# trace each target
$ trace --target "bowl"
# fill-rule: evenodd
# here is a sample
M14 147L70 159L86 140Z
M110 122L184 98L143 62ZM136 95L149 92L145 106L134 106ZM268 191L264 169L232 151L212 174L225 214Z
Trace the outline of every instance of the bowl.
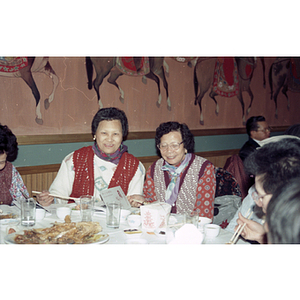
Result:
M36 208L36 221L40 221L40 220L44 219L45 215L46 210L45 212L45 210L40 208Z
M121 208L120 217L120 221L121 223L125 223L127 218L130 214L131 212L130 210L122 209Z
M200 229L200 231L204 232L204 228L206 224L208 224L212 223L212 219L205 217L199 217L198 225L198 229Z
M217 237L219 234L220 230L220 226L215 224L206 224L204 229L206 237Z
M141 223L141 216L139 215L130 215L127 217L127 221L130 227L135 228L139 227Z
M71 208L69 207L57 207L56 212L57 217L62 220L64 220L67 215L71 215Z

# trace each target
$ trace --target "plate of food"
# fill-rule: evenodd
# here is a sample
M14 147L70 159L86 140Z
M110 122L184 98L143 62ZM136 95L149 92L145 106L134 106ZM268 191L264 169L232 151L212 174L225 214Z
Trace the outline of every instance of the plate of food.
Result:
M126 237L131 238L136 238L141 236L143 232L142 231L142 230L135 228L126 228L128 229L124 229L124 233Z
M107 242L109 239L109 235L102 232L102 228L98 222L66 222L64 223L55 223L53 226L45 228L32 228L34 229L20 231L9 234L4 238L5 244L98 244Z
M19 222L18 217L19 219L19 216L15 214L11 213L7 213L9 214L0 215L0 224L2 225L6 225L10 224L11 225L17 225Z

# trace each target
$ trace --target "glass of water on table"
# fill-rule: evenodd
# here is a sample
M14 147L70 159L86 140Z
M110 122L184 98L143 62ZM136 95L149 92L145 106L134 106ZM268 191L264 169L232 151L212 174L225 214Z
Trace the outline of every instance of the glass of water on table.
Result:
M92 217L94 204L94 198L93 196L85 195L80 197L80 205L81 221L84 222L90 222L92 221Z

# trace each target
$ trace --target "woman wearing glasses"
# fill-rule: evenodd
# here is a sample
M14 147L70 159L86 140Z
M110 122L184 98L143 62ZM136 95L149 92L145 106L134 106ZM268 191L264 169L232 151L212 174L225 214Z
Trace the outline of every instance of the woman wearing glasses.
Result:
M161 157L158 161L151 165L146 174L146 178L143 191L144 195L135 195L128 197L132 205L137 207L141 205L133 200L136 199L141 201L152 202L156 201L169 203L172 207L171 213L188 213L195 212L200 216L204 216L209 218L213 218L216 183L214 165L207 160L194 154L194 138L187 125L176 122L168 122L160 124L156 131L155 142Z

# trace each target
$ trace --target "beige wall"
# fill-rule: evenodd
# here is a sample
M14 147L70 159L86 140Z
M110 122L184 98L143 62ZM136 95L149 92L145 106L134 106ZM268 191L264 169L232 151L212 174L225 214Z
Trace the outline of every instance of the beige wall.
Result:
M35 123L35 101L30 89L21 78L14 78L0 77L0 122L9 126L16 135L64 134L75 133L90 133L90 124L93 116L99 108L95 91L87 89L87 80L84 57L50 57L49 61L59 78L59 82L55 97L48 110L43 107L44 99L48 97L52 89L52 80L44 74L34 73L34 78L41 95L41 111L43 119L43 126ZM215 105L212 99L206 94L202 101L204 118L204 125L199 124L199 107L194 104L193 69L169 57L165 58L169 68L169 77L167 77L172 110L167 110L166 95L161 79L162 103L160 109L156 105L158 95L156 83L148 78L146 86L142 81L142 77L121 76L117 81L125 93L125 100L124 104L119 101L120 94L116 87L108 83L106 76L100 88L101 99L104 107L117 106L125 111L129 119L130 131L154 131L160 122L174 120L187 123L190 129L231 128L239 128L243 127L241 116L241 105L236 97L228 98L216 97L219 104L219 115L215 116ZM280 94L278 98L279 118L275 119L275 107L274 102L270 100L270 89L267 81L267 87L263 88L261 60L258 60L251 84L254 97L252 108L249 116L256 115L265 115L271 126L284 126L299 122L300 108L298 101L300 94L288 92L291 103L291 108L288 112L286 98ZM246 108L251 100L245 91L243 94ZM268 58L266 62L266 78L270 65L274 59Z

